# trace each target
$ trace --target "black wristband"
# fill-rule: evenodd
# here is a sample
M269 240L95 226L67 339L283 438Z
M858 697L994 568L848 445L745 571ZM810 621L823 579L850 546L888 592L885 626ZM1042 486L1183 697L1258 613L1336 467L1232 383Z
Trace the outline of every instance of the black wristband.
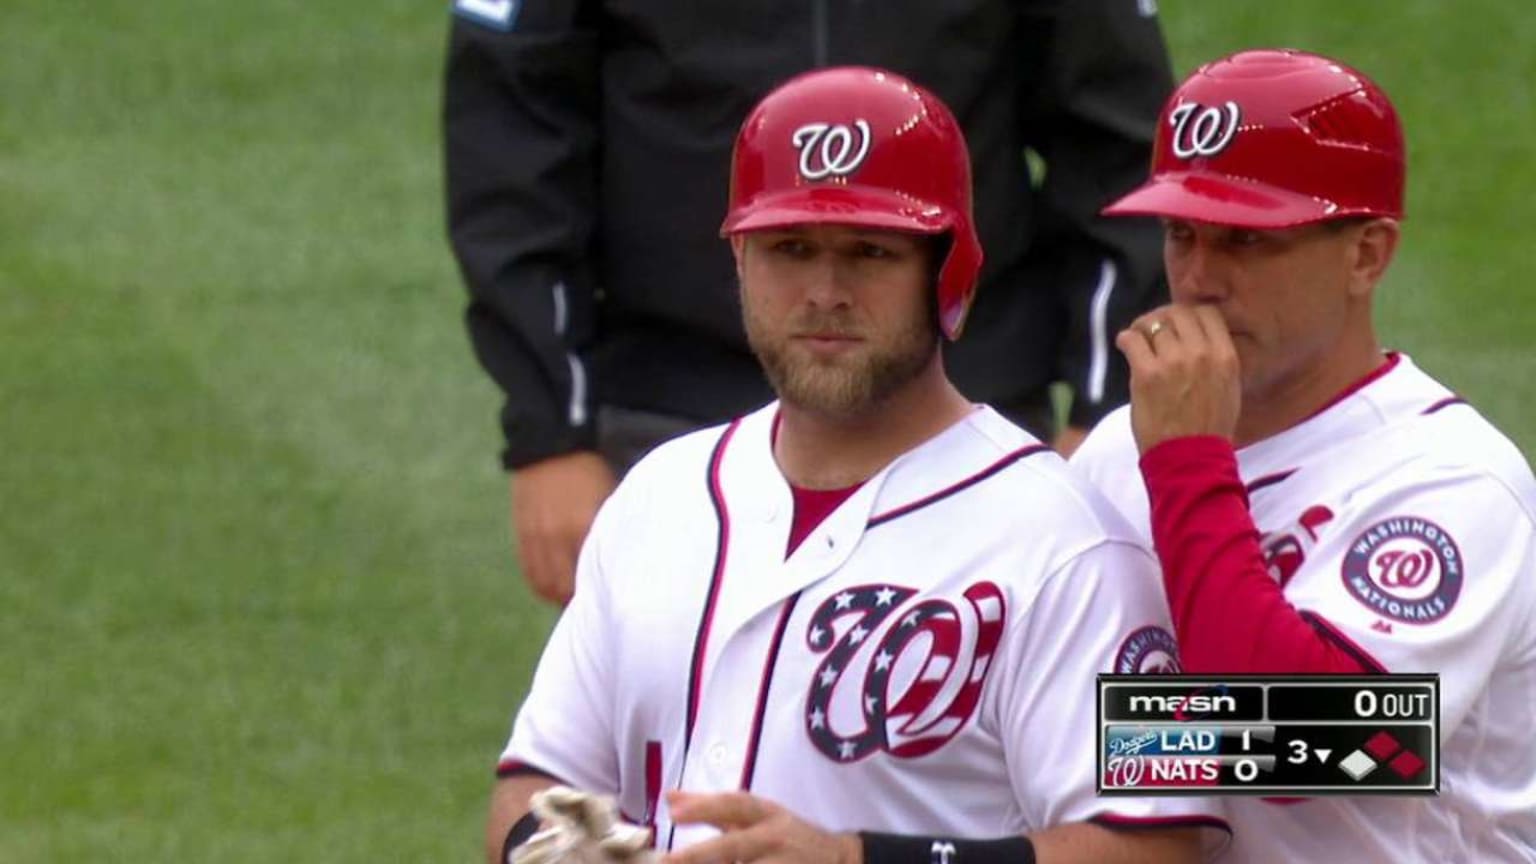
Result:
M512 825L503 843L500 861L506 864L510 861L511 851L525 842L539 830L540 821L537 815L531 811L522 816L519 820Z
M903 835L868 832L859 832L863 853L864 864L1035 864L1036 858L1033 843L1026 837L1021 835L987 840L980 840L914 835Z

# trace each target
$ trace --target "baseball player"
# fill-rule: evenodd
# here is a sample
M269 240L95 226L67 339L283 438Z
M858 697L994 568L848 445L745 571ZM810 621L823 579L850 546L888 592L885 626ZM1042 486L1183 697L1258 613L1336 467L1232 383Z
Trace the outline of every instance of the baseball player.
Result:
M1332 798L1295 802L1233 799L1235 861L1536 861L1536 749L1528 739L1536 690L1536 484L1518 449L1465 402L1399 352L1382 350L1372 323L1372 298L1398 244L1405 173L1403 134L1393 105L1369 78L1333 60L1297 51L1249 51L1203 66L1178 88L1165 109L1149 182L1106 209L1106 213L1161 215L1173 305L1142 317L1116 341L1133 368L1132 403L1096 427L1073 461L1155 544L1186 670L1203 673L1285 673L1435 672L1441 674L1443 736L1439 798Z
M930 93L890 72L846 67L808 73L771 92L749 115L738 136L725 234L736 256L746 331L780 400L723 426L676 438L641 461L604 505L580 557L576 594L549 641L500 763L487 834L488 858L497 862L536 830L528 798L555 783L612 795L629 820L654 827L656 846L676 864L761 860L933 864L1197 860L1202 840L1224 839L1225 826L1202 798L1096 800L1093 747L1095 674L1164 667L1174 654L1153 560L1110 506L1031 435L961 396L944 373L939 345L961 332L980 266L965 142L949 110Z

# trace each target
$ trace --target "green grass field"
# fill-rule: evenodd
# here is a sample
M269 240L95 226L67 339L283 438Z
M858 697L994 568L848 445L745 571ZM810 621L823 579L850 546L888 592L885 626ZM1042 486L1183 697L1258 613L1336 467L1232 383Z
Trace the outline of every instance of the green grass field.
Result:
M9 5L0 36L0 652L0 862L155 861L475 861L489 770L550 618L530 604L509 562L504 479L495 464L494 391L474 365L459 323L463 295L442 237L436 117L447 3L169 0ZM1536 305L1530 298L1536 122L1536 20L1509 1L1164 2L1163 16L1178 68L1244 45L1282 44L1338 53L1375 75L1396 96L1409 128L1413 174L1406 247L1383 293L1385 335L1466 394L1530 452L1536 444Z

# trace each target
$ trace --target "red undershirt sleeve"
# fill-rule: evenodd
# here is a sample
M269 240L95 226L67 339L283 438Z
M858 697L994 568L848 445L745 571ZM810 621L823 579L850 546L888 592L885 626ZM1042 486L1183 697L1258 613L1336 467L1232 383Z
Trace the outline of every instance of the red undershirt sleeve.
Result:
M1198 674L1357 673L1379 671L1362 662L1328 633L1326 623L1291 606L1266 568L1231 444L1220 436L1190 436L1163 441L1142 456L1140 466L1149 496L1152 533L1185 671Z

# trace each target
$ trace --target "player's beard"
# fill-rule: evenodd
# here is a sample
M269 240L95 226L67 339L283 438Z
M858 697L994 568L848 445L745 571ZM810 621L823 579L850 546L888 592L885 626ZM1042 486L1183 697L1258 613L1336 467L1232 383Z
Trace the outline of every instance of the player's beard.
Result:
M775 330L746 309L743 317L749 344L781 402L800 409L836 419L853 419L868 415L919 376L930 364L939 348L936 321L919 317L878 345L866 333L862 349L822 359L795 347L790 333L802 332L848 332L853 329L845 316L829 313L808 313L797 316L789 325Z

